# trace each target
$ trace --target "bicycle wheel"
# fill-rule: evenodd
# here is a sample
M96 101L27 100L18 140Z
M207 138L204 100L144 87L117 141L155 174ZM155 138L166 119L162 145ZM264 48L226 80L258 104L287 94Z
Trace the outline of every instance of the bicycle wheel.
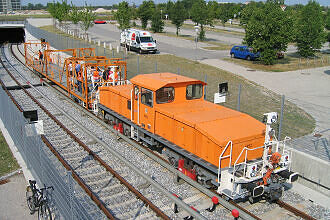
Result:
M48 205L46 202L43 202L39 208L38 211L38 220L52 220L53 218L52 219L52 214Z
M26 199L28 207L30 211L30 214L33 214L35 211L35 205L33 199L33 193L30 186L29 185L26 189Z

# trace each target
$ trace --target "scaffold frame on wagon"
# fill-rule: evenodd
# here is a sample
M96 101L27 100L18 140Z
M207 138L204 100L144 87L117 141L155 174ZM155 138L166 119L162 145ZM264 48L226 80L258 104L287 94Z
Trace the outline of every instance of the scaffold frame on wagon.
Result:
M68 95L80 103L86 108L96 111L95 106L95 101L97 97L99 87L108 86L119 84L124 84L128 83L127 78L127 63L121 58L108 58L104 56L95 56L95 48L78 48L59 50L50 49L49 43L40 41L32 41L24 44L25 52L25 61L27 66L29 66L48 80L54 83L63 89L67 91Z

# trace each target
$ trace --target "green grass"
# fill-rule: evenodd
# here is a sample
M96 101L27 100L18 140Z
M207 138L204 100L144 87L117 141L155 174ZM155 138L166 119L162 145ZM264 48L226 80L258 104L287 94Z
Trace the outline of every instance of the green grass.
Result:
M244 36L245 36L245 33L235 31L231 31L227 30L214 28L205 26L204 29L206 31L214 32L219 33L231 35ZM192 24L185 24L181 27L183 28L187 28L192 29L194 28L194 25Z
M245 33L240 32L236 31L230 31L222 29L213 28L208 26L204 26L204 30L207 31L220 33L230 35L245 36ZM184 24L180 27L183 28L190 29L194 29L195 24ZM166 22L165 22L167 27L168 26L174 27L176 26L169 21ZM237 28L241 26L233 25L227 25L226 23L226 27L233 27ZM217 25L221 25L222 27L221 21L219 24Z
M279 72L292 71L302 69L306 69L319 67L328 66L330 65L330 54L324 53L317 53L315 57L313 58L301 58L298 54L295 53L286 55L283 59L278 59L274 65L265 65L263 64L259 61L249 61L241 59L233 58L224 58L224 60L228 61L247 67L251 69L266 71L273 72Z
M215 46L203 47L202 48L210 50L229 50L231 49L233 45L231 45L215 42L207 39L201 42L204 43L210 44ZM166 36L179 38L188 40L193 41L195 41L195 37L194 37L190 35L180 35L179 33L178 37L176 34L169 32L166 32L162 33L158 33L158 34Z
M2 176L18 169L19 167L19 166L16 160L13 156L12 153L9 148L7 143L2 134L0 130L0 176Z
M246 113L259 120L262 120L263 114L269 112L275 111L279 113L281 106L281 96L267 89L241 77L209 65L202 64L194 61L172 55L137 55L135 52L129 53L126 58L122 51L118 54L114 51L114 57L125 57L127 63L127 69L128 79L138 74L144 74L156 72L156 67L158 72L168 72L177 73L204 81L207 76L206 99L213 102L213 94L218 91L218 82L229 82L229 93L225 106L233 109L237 109L238 91L239 84L241 86L241 101L240 108L242 112ZM282 137L289 136L293 138L299 137L311 133L315 127L315 120L307 113L290 102L285 101L284 114L282 129ZM96 55L104 55L104 49L91 44L91 47L96 47ZM106 57L112 57L112 51L105 49ZM61 45L51 45L54 47L61 48ZM50 31L53 29L48 27L46 29ZM63 41L62 46L66 44ZM139 57L139 66L137 61Z
M34 15L0 15L0 20L25 20L27 18L51 18L51 16L46 14L38 14Z

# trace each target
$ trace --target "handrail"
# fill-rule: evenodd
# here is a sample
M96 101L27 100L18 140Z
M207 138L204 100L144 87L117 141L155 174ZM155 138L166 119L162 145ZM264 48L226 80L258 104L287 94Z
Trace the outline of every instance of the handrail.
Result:
M220 177L221 163L221 159L226 159L224 158L230 157L229 168L231 167L232 153L232 145L233 145L232 141L229 141L219 157L219 161L218 176L218 183L220 183ZM223 155L226 151L229 145L230 143L230 154L226 156L222 157Z
M235 166L243 163L246 165L247 152L250 151L256 150L264 147L264 145L262 146L256 147L251 149L246 147L244 147L239 155L236 160L234 164L234 166L233 177L235 182L235 176L234 174L236 170L235 168L237 167ZM244 151L245 153L246 151L245 158L244 162L242 162L238 164L237 163Z

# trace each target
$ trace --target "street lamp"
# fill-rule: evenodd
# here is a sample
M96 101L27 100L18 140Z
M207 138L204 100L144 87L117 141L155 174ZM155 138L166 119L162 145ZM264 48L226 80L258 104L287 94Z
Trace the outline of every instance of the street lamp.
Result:
M198 25L193 27L195 28L195 33L196 34L195 37L195 59L197 62L197 48L198 36L199 30L200 30Z

